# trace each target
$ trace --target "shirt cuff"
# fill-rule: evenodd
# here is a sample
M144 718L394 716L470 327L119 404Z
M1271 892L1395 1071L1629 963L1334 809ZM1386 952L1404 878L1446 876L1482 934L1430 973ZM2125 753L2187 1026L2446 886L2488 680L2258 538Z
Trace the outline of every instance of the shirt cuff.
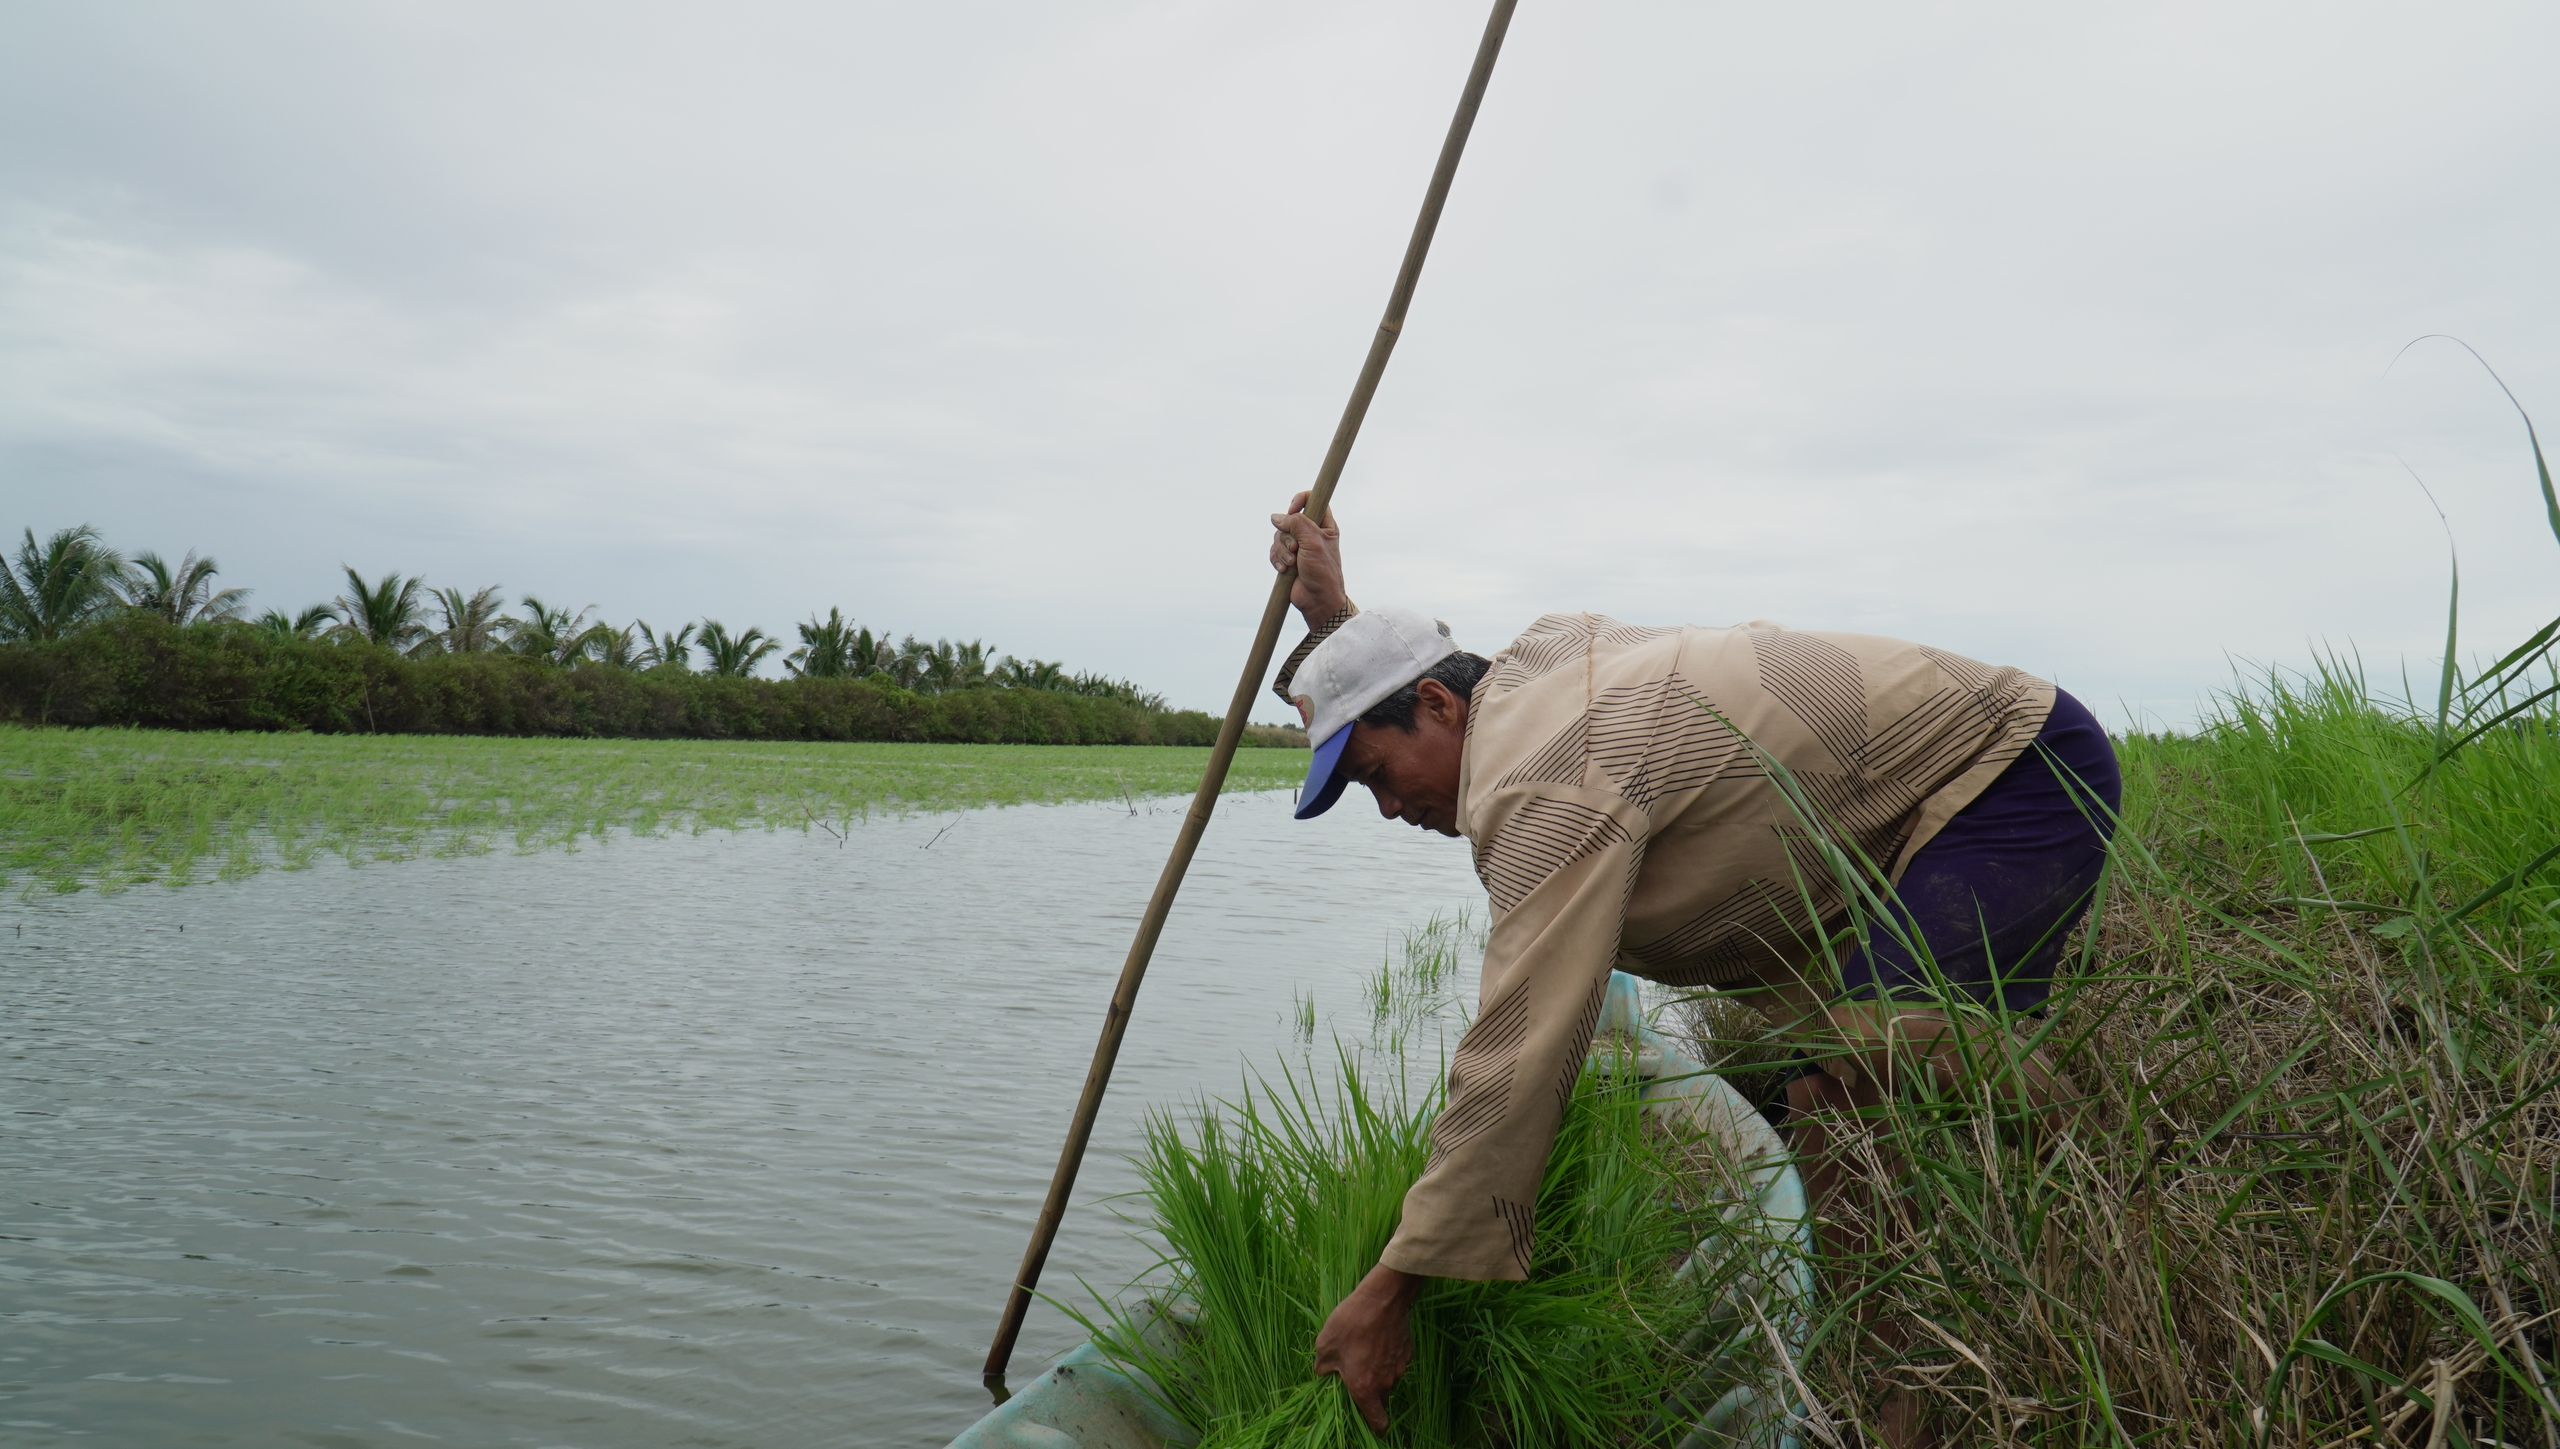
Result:
M1380 1256L1380 1263L1394 1270L1418 1276L1478 1281L1524 1281L1527 1275L1518 1255L1507 1242L1486 1246L1474 1252L1445 1249L1436 1251L1392 1239Z
M1358 611L1356 604L1347 604L1328 618L1314 626L1283 662L1274 679L1272 690L1283 702L1295 706L1295 698L1289 689L1296 673L1313 650Z

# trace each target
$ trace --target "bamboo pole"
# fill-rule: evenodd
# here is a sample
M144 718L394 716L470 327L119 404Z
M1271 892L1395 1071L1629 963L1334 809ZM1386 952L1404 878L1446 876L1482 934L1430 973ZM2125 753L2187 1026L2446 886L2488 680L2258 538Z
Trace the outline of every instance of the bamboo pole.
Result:
M1069 1200L1139 989L1163 925L1218 798L1253 704L1264 683L1294 581L1294 570L1276 577L1215 747L1124 962L1052 1181L982 1372L991 1387L999 1387ZM1381 320L1312 488L1305 513L1321 524L1403 324L1456 170L1517 1L1495 0Z

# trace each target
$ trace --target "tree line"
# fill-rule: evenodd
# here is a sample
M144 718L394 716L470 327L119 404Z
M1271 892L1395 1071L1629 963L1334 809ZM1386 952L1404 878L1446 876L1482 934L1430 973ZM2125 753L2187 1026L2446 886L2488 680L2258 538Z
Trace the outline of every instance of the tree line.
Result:
M499 587L430 589L421 577L387 573L371 581L345 565L346 592L292 614L271 608L252 618L246 613L250 590L218 587L216 561L189 551L175 566L148 550L127 558L107 546L93 526L61 529L40 543L30 527L14 560L0 560L0 642L53 642L120 615L147 614L177 628L244 626L281 640L372 644L411 659L489 654L510 655L565 669L590 666L747 679L778 652L786 678L875 680L912 693L934 695L977 689L1028 689L1116 701L1153 714L1167 711L1165 699L1126 680L1069 671L1060 663L995 654L983 641L892 639L846 620L836 607L797 626L799 645L789 650L758 626L735 630L709 617L662 631L639 619L619 628L527 593L511 613Z

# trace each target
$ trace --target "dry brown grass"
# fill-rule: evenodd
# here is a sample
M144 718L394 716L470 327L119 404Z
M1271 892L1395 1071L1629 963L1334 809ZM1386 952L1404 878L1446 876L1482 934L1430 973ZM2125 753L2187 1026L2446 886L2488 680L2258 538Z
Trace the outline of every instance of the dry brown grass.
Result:
M2560 1413L2535 1404L2551 1355L2555 1247L2551 1194L2560 1166L2560 1111L2546 1089L2560 1068L2548 1002L2521 1011L2474 976L2443 996L2446 1024L2360 933L2332 922L2236 922L2165 895L2125 891L2109 908L2091 946L2105 971L2058 1006L2051 1025L2089 1104L2078 1128L2047 1152L2028 1151L1987 1103L1896 1103L1876 1129L1909 1172L1895 1181L1871 1144L1866 1175L1907 1247L1869 1263L1828 1265L1835 1286L1868 1281L1869 1305L1831 1301L1809 1366L1838 1417L1871 1423L1889 1384L1918 1392L1947 1442L1969 1444L2553 1444Z
M1829 1261L1805 1371L1845 1443L1872 1432L1891 1388L1916 1393L1946 1444L2560 1446L2560 1230L2560 930L2549 887L2501 875L2560 835L2560 751L2548 733L2514 739L2418 792L2367 791L2378 829L2347 807L2363 781L2409 778L2387 767L2413 727L2363 707L2248 738L2128 742L2128 814L2107 899L2045 1021L2009 1024L2042 1035L2083 1094L2075 1127L2034 1145L1987 1088L1971 1100L1896 1098L1867 1123L1859 1183L1829 1210L1888 1245L1854 1261ZM1750 1033L1722 1006L1694 1024L1726 1038ZM2303 759L2325 743L2362 768L2348 772Z

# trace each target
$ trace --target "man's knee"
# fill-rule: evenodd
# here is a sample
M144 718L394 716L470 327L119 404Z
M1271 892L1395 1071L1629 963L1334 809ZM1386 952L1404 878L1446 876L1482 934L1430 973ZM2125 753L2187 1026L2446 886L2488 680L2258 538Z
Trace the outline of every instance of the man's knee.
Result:
M1861 1105L1849 1085L1840 1079L1818 1069L1808 1069L1788 1082L1786 1090L1790 1115L1803 1116L1822 1111L1852 1111Z

